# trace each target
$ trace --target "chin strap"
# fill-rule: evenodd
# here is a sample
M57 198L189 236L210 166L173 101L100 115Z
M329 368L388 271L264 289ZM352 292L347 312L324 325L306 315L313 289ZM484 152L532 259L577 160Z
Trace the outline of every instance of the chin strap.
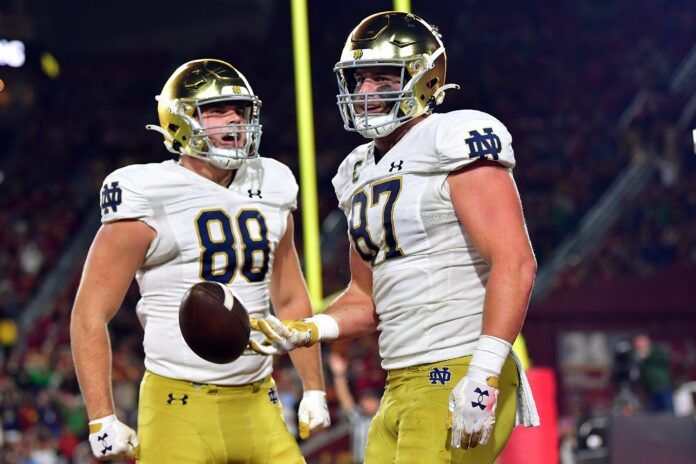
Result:
M169 152L181 155L182 154L178 150L174 149L174 146L179 144L168 132L158 125L149 124L145 126L146 130L151 130L159 133L164 136L165 140L164 144L166 148Z
M165 130L161 127L159 125L149 124L145 126L146 130L150 130L158 132L164 136L166 140L170 142L170 143L174 141L173 137Z
M444 100L446 90L453 89L459 90L460 86L457 84L446 84L436 90L432 97L432 98L436 105L441 104Z
M195 155L190 153L183 153L175 149L174 146L178 146L179 144L168 132L158 125L148 124L145 128L159 133L163 135L165 139L164 145L169 152L181 155L191 156L208 162L219 168L229 170L238 169L242 162L246 158L230 158L218 155L224 162L220 162L215 159L215 153L213 152L206 156Z

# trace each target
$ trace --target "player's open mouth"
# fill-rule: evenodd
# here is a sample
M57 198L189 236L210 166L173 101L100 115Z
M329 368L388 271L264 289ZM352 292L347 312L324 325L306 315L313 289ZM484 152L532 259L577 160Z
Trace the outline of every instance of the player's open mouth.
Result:
M226 134L228 135L223 135L221 138L222 145L235 146L237 143L237 139L234 135Z
M368 104L367 107L367 113L370 114L374 114L381 113L385 112L385 108L383 104Z

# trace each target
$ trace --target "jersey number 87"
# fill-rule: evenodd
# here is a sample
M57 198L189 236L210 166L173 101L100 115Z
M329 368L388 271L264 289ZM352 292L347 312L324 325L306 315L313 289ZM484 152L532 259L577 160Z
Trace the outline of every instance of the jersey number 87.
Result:
M386 247L384 256L385 260L403 256L403 250L399 247L394 225L394 207L402 186L402 177L395 177L371 184L371 202L369 201L367 192L363 189L355 193L352 198L352 207L349 231L355 249L365 261L374 262L380 250L373 240L370 233L367 218L368 202L371 207L379 204L383 194L388 196L382 210L382 224L384 232L384 242Z

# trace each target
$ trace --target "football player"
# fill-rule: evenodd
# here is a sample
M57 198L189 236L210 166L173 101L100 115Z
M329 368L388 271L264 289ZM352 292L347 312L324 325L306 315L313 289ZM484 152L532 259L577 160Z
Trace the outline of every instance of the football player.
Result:
M221 60L205 59L187 62L172 74L158 97L159 126L147 126L163 135L166 148L179 156L179 161L127 166L108 175L101 190L102 225L91 246L72 314L71 335L75 365L89 417L89 441L95 457L105 459L137 457L141 463L248 463L305 462L293 436L286 429L273 378L271 358L253 354L222 366L200 359L185 343L178 324L178 308L185 291L198 281L217 281L238 295L252 317L268 316L270 301L280 316L297 319L311 315L310 303L294 245L292 212L296 207L298 187L291 171L278 161L259 156L261 102L243 75L231 65ZM134 276L142 294L136 310L144 329L145 373L140 390L137 433L116 418L111 386L111 354L107 324L116 313ZM318 346L292 354L293 363L303 382L304 395L299 407L300 432L304 438L314 429L330 425Z
M452 84L445 84L446 54L438 31L416 15L397 12L384 12L367 17L351 32L335 70L339 85L338 104L346 129L372 140L352 151L341 164L333 181L340 207L346 215L349 227L351 280L347 290L323 313L305 321L280 321L273 317L253 322L269 339L255 349L272 354L323 340L345 339L380 330L379 345L382 364L388 375L385 393L369 432L365 463L492 463L509 438L517 417L528 426L539 422L526 379L510 348L523 324L537 266L525 226L519 197L511 171L515 164L510 133L500 121L486 113L473 110L432 113Z

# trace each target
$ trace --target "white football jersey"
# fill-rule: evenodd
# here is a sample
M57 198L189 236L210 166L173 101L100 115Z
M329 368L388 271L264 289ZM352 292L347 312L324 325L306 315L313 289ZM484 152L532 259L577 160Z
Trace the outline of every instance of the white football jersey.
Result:
M494 160L510 170L515 164L511 135L500 121L483 112L465 110L441 114L433 114L411 128L398 143L375 164L372 143L359 146L343 161L333 182L341 208L346 215L351 243L373 271L373 298L379 318L379 343L383 368L393 369L446 360L471 354L481 331L483 306L489 269L460 223L453 207L447 181L448 174L480 159Z
M286 229L288 215L295 209L298 188L294 176L286 166L268 157L243 162L230 186L226 188L172 161L161 163L129 166L115 171L106 178L101 193L102 223L128 219L139 219L158 232L147 253L145 262L135 275L142 295L137 307L137 313L144 330L145 367L154 373L171 378L224 385L239 385L258 381L272 372L272 358L259 355L242 356L231 364L220 365L208 362L199 357L188 347L180 331L178 313L181 300L186 290L196 283L207 280L227 283L253 317L262 318L269 314L269 287L275 250ZM262 339L262 335L252 331L252 337Z

